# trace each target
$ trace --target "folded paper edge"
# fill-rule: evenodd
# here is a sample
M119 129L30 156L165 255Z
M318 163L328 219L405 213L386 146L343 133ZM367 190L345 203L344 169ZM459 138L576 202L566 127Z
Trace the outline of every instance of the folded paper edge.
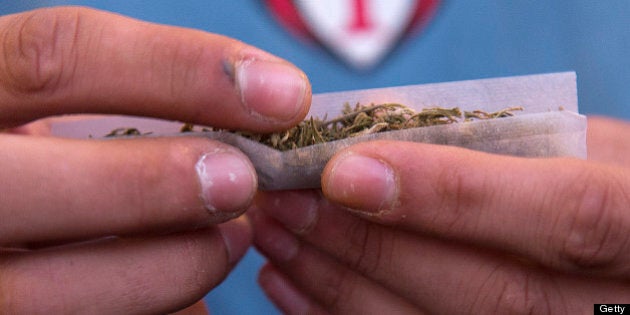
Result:
M280 151L263 144L229 132L208 132L197 134L235 146L249 156L257 171L259 178L259 187L264 190L311 188L319 188L319 177L327 161L338 151L358 143L369 141L388 140L418 142L457 146L491 153L530 157L563 157L586 158L586 117L570 111L560 111L516 116L490 120L482 120L385 132L346 139L285 151ZM537 137L541 147L536 150L528 150L528 143L506 150L510 142L524 141L524 139L533 139ZM513 132L517 136L505 137L506 132ZM565 139L555 139L554 135Z

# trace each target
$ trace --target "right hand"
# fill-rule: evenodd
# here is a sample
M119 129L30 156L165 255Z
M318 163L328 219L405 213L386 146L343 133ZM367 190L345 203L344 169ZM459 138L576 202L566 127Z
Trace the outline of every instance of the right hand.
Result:
M338 152L328 163L322 174L322 193L310 191L261 193L250 211L255 231L255 244L270 261L261 271L259 280L267 295L288 314L416 314L420 313L437 314L575 314L592 313L594 303L628 303L630 295L630 244L628 234L630 227L630 123L600 118L588 118L588 160L565 158L524 158L491 154L447 146L395 141L381 141L360 143Z

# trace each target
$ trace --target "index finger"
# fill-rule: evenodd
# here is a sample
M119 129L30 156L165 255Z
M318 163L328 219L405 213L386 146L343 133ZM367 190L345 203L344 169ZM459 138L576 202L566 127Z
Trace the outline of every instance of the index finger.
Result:
M322 181L325 195L332 200L357 210L366 217L380 223L404 227L423 233L505 251L532 259L551 267L565 271L595 273L602 275L630 278L627 266L630 261L629 246L630 213L626 212L630 197L630 174L624 169L569 159L527 159L493 155L456 148L432 145L389 142L376 142L355 146L333 158L324 172Z
M194 30L152 24L109 13L78 7L63 7L39 10L0 17L0 127L13 126L46 116L69 113L111 113L148 116L178 120L223 128L244 129L264 132L284 129L300 121L307 114L310 101L310 85L303 72L287 62L241 42L221 36Z

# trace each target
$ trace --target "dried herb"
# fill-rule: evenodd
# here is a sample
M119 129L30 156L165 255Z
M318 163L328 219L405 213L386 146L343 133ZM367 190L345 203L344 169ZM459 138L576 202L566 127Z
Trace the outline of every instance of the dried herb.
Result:
M185 123L180 129L180 131L181 133L192 132L194 131L194 124L189 123Z
M116 128L108 133L105 137L113 137L134 136L139 136L148 135L152 133L152 132L143 133L141 132L136 128Z
M524 109L520 107L512 107L490 113L479 110L471 111L461 111L458 107L450 108L435 107L416 111L404 105L395 103L388 103L368 106L357 104L353 107L346 103L340 116L330 120L311 117L290 129L279 133L262 134L240 131L232 131L242 136L267 145L279 150L284 151L347 138L388 131L430 126L499 118L513 116L513 112ZM135 136L146 135L151 133L141 133L137 128L116 128L105 137ZM187 123L181 127L180 132L193 132L195 125ZM201 131L211 131L214 129L204 127Z
M427 108L418 112L401 104L391 103L367 106L358 104L352 107L346 102L341 116L330 120L313 118L304 121L295 127L283 132L267 134L258 134L247 132L236 132L245 137L262 143L279 150L284 151L331 141L381 132L454 123L497 118L513 116L513 111L522 110L522 107L513 107L490 113L479 110L462 112L458 107L450 108Z

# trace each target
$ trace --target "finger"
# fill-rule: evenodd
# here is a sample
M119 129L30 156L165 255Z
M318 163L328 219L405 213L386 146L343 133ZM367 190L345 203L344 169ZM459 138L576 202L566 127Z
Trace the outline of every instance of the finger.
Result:
M203 300L193 304L193 305L182 310L174 313L170 313L173 315L208 315L209 313L207 308Z
M545 270L527 260L517 259L513 256L420 235L370 222L346 212L342 207L334 205L312 193L294 192L289 194L269 193L259 195L256 199L256 208L277 220L290 230L295 231L302 241L313 246L351 270L410 302L428 313L512 314L531 313L583 313L591 310L596 301L605 300L611 303L616 300L624 300L630 293L630 286L625 281L612 281ZM280 261L303 272L286 271L294 282L326 283L339 272L333 268L330 275L325 272L330 264L312 256L301 256L303 249L308 246L300 242L297 252L291 245L286 236L270 229L262 230L258 222L254 220L256 232L255 242L258 247L266 246L263 252L275 262ZM352 277L338 276L340 282L355 282ZM337 282L334 287L347 287L352 285ZM311 220L299 220L297 213ZM342 271L342 276L349 273Z
M415 231L491 247L529 257L546 265L572 272L584 272L629 278L630 271L627 267L630 260L630 214L626 211L630 195L629 174L626 170L577 160L565 159L527 159L494 155L451 147L395 142L377 142L356 146L334 157L323 172L323 193L332 200L349 207L377 222L411 229Z
M285 314L310 314L314 315L321 314L329 314L315 302L311 300L304 294L283 274L270 264L267 264L262 267L259 274L258 281L268 298Z
M588 159L592 160L625 167L630 167L630 137L630 124L627 122L610 118L598 117L588 117L587 137L588 153Z
M300 243L297 239L264 214L253 209L247 213L252 219L256 233L254 241L258 249L269 258L274 266L262 270L259 278L263 287L271 296L274 301L283 307L287 313L298 314L311 314L310 309L321 307L329 313L342 314L419 314L419 309L401 298L388 291L308 245ZM303 291L309 298L300 297ZM293 292L288 294L284 291ZM292 298L297 295L297 299Z
M302 72L287 62L238 41L221 36L193 30L151 24L109 13L76 7L61 7L33 11L0 17L0 126L12 126L46 116L68 113L113 113L159 117L227 128L267 131L284 129L300 121L308 111L310 100L310 84Z
M232 221L219 229L214 228L188 233L137 239L111 239L31 252L14 252L0 256L0 273L2 277L0 284L0 309L10 314L136 314L140 313L153 314L172 312L186 307L201 299L209 290L218 284L247 249L251 235L251 229L246 219Z
M38 136L51 136L51 121L48 119L40 119L42 120L35 121L27 124L12 128L7 129L2 132L13 134L25 135Z
M83 239L108 235L120 235L144 233L165 233L179 230L202 227L236 217L247 209L255 193L257 185L255 170L249 161L240 151L221 143L201 138L148 138L128 140L88 141L8 135L1 135L0 140L0 161L8 167L0 167L0 245L44 241Z

